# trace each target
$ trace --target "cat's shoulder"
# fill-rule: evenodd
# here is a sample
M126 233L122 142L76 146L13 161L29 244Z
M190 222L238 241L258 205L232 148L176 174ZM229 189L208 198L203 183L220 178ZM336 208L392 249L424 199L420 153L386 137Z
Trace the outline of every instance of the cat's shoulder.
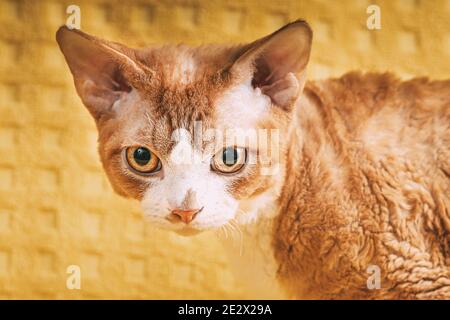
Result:
M304 90L320 93L324 97L330 96L343 98L358 95L362 97L377 95L382 99L384 92L384 97L388 97L394 95L403 95L407 96L416 95L425 95L431 93L450 99L450 79L440 80L433 80L427 77L418 77L406 80L402 79L393 73L387 72L383 73L352 71L345 74L339 77L330 78L321 80L308 81Z
M357 71L353 71L345 74L340 77L332 78L321 80L307 81L305 88L305 95L321 102L321 104L340 109L344 111L349 108L354 110L356 106L373 111L381 109L387 106L396 108L401 107L412 109L423 109L423 111L450 109L450 79L442 80L433 80L426 77L420 77L404 80L392 73L377 73L371 72L365 73Z

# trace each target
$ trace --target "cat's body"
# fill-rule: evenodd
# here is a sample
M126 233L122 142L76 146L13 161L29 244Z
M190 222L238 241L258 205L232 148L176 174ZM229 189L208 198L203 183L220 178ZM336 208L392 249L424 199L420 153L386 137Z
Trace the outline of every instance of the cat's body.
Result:
M247 45L191 48L176 46L151 49L133 49L63 28L58 31L57 39L74 76L77 91L98 124L101 161L115 190L120 194L140 200L145 214L155 225L184 234L190 234L231 225L244 231L241 239L232 240L229 249L239 277L253 284L255 296L263 298L450 298L450 161L450 81L431 82L424 79L402 82L388 74L349 74L338 79L306 83L305 76L313 33L305 22L297 21L268 36ZM243 129L258 133L257 146L242 139ZM206 140L196 141L196 135L209 131ZM265 135L261 145L258 130L277 133ZM221 139L230 133L233 140Z
M417 79L403 82L388 74L365 74L352 73L337 79L307 83L303 96L298 103L298 121L288 156L290 169L278 203L279 211L272 225L265 224L258 229L272 234L270 241L262 238L242 253L250 271L242 272L242 263L235 271L243 274L242 281L246 280L259 263L265 263L265 277L279 279L287 290L283 296L279 294L261 275L257 275L249 282L258 284L255 291L277 297L318 298L450 298L450 81L431 82L426 79ZM368 288L367 281L373 274L373 265L380 268L380 288ZM275 260L271 261L270 253L274 254Z

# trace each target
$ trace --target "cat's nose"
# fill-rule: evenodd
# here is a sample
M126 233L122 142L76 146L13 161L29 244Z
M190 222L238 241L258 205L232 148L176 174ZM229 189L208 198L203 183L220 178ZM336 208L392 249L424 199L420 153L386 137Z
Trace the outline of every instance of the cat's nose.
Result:
M187 224L191 222L195 217L203 208L199 208L201 209L194 209L186 210L178 209L172 210L171 215L175 218L182 221Z

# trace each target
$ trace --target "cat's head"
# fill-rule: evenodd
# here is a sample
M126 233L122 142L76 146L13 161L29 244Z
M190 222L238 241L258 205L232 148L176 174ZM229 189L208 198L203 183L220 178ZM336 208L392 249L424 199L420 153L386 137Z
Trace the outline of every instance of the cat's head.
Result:
M234 221L245 223L257 217L258 210L277 200L284 178L288 132L297 100L305 82L305 69L309 58L312 36L311 29L304 21L296 21L265 37L249 44L234 46L215 45L192 48L181 45L174 45L143 49L132 49L120 44L102 40L79 31L63 27L58 30L56 38L73 75L77 93L95 120L99 134L99 152L103 166L115 191L121 195L139 200L145 214L155 225L184 234L193 234L199 231L220 227Z

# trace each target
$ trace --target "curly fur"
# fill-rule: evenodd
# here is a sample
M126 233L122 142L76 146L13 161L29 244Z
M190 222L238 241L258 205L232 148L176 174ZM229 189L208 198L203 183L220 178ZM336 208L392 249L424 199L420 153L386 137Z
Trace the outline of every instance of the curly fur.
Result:
M450 81L433 81L423 78L403 82L389 74L371 74L349 73L338 79L308 83L298 106L298 113L288 155L287 176L279 202L280 208L274 231L275 256L279 264L278 277L294 297L323 298L355 298L450 299ZM366 283L370 274L366 271L371 264L381 269L381 289L369 290Z

